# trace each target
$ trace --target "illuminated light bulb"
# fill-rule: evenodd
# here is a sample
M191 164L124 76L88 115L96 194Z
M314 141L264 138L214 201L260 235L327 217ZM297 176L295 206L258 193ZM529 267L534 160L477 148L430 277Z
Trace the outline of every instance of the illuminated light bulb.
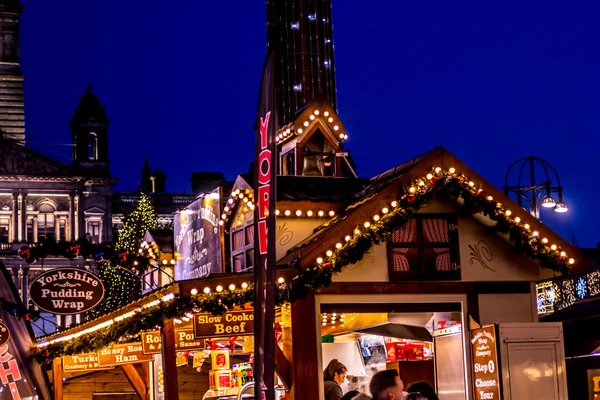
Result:
M300 217L302 215L302 211L300 210L298 210L295 212L296 216Z
M314 115L310 115L309 119L310 117L310 120L314 120L315 118L315 116Z
M433 177L434 176L430 173L426 175L426 178L429 180L431 180Z
M205 294L209 294L211 290L209 287L205 287L203 290L203 291Z
M177 318L174 318L173 321L178 324L181 324L182 322L182 320Z
M240 199L244 198L244 195L240 193L238 196Z
M323 321L322 326L326 326L327 324L328 323L324 322Z
M391 206L395 208L396 207L398 206L398 202L396 201L392 201L391 204Z
M475 185L473 181L469 181L468 184L470 187L474 187L474 185Z
M134 261L133 265L134 263L134 266L137 266L138 265L138 261Z
M389 209L386 207L385 206L382 210L382 213L385 214L389 212Z
M490 195L489 197L488 195L486 199L491 202L492 200L493 202L493 197Z
M240 193L240 189L236 189L235 192L236 195Z
M331 117L329 117L328 120L329 123L332 123L333 122L333 118Z
M339 126L338 125L334 125L333 129L336 131L339 130Z
M323 259L322 257L318 257L316 260L318 264L322 264L323 263Z
M285 210L284 214L285 216L289 216L291 215L291 211L289 210Z
M198 294L198 290L196 288L192 288L190 292L192 296L193 295L197 295Z
M450 166L449 171L452 175L453 174L456 172L455 168L451 167Z
M217 293L218 292L222 292L223 291L223 287L220 285L219 284L216 288Z
M230 284L229 286L229 290L233 291L233 289L234 291L236 287L235 284Z
M409 191L412 195L413 192L414 194L416 190L414 187L411 187L410 186Z
M143 253L143 249L140 248L138 251L139 253Z
M176 262L173 258L170 262L171 265L175 265Z
M228 212L229 211L229 207L227 206L225 206L224 209L225 212Z
M529 224L525 224L524 227L525 229L529 230L530 229L530 225Z
M340 242L336 243L335 247L337 248L335 249L341 249L343 245L341 244L343 243L338 243Z
M327 257L331 257L333 254L334 253L330 250L326 250L328 251L326 253Z
M568 263L572 265L573 264L575 263L575 259L571 258L568 260Z
M351 236L350 235L346 235L348 236L345 236L345 241L350 241L351 240Z
M282 277L280 277L279 276L278 281L279 284L283 284L285 281L286 280Z
M379 221L380 217L380 216L376 214L376 215L373 216L373 220L375 221Z
M371 224L370 225L370 221L369 223L368 221L364 223L364 227L367 228L369 228Z
M315 110L314 113L315 115L319 115L320 113L320 111L319 110Z
M168 261L165 259L162 261L163 265L167 265Z
M310 217L314 216L313 215L313 211L312 210L308 210L307 212L307 216Z
M308 127L309 123L308 121L305 121L303 125L306 127Z
M249 199L246 197L244 197L243 200L244 203L248 203Z
M566 255L567 255L565 251L561 251L560 254L561 257L566 257Z
M340 139L342 139L343 141L344 137L344 134L342 133L340 134L339 135Z
M329 116L329 112L327 111L325 111L324 114L325 117L328 117Z
M515 219L514 219L516 223L520 223L521 221L520 217L515 217Z
M437 173L439 173L443 170L439 167L437 167L433 170Z
M234 200L233 199L229 199L228 202L229 204L233 204L234 202Z
M554 244L553 243L550 247L552 251L553 251L557 250L557 246Z
M302 130L301 128L297 130L298 135L299 134L302 134L303 130L303 128Z
M548 239L546 238L542 238L542 242L543 244L547 244L548 243Z
M248 284L247 282L243 282L241 285L241 286L243 289L247 289L248 288Z
M354 231L355 236L356 235L359 235L360 233L360 231L357 227Z
M506 210L505 215L507 216L511 216L512 212L511 210Z
M331 210L330 212L329 210L329 216L332 217L335 215L335 211Z
M532 234L535 238L536 237L539 235L539 232L537 231L533 231Z
M277 209L275 213L276 215L276 216L280 214L280 211L278 210Z
M423 181L419 181L418 186L423 187L424 186L424 182Z
M318 211L318 215L319 217L323 217L324 216L324 212L322 211Z
M344 140L347 140L348 139L348 135L346 134L344 134Z

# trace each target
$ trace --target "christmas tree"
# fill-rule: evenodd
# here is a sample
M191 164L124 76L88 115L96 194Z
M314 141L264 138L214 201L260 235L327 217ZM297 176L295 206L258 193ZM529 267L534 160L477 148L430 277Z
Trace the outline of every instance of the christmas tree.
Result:
M90 312L92 318L113 311L126 305L141 295L141 278L138 271L128 269L119 265L114 265L110 262L106 261L98 264L98 273L104 284L106 292L104 300L97 308ZM137 253L146 231L158 228L158 217L148 197L143 193L134 210L125 220L124 225L120 232L114 249L121 252Z
M116 251L122 251L137 252L147 230L158 228L158 217L147 195L142 194L138 203L134 210L125 220L124 225L119 234L115 247Z

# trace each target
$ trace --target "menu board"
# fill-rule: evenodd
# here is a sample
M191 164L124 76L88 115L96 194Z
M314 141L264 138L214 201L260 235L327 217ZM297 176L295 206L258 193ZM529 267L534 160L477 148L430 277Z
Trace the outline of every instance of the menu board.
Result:
M596 400L600 399L600 369L587 369L588 381L588 396L589 400Z
M118 365L136 363L148 361L153 361L153 355L146 355L142 353L142 345L139 341L134 343L130 343L111 346L98 351L98 362L100 366L114 366Z
M224 337L252 335L254 332L254 311L231 311L222 315L216 316L209 313L202 313L194 314L194 332L196 338L205 338Z
M98 353L85 353L87 354L82 354L63 356L62 359L63 372L70 372L93 371L110 369L115 368L111 366L109 367L100 367L98 360Z
M498 368L497 346L495 326L491 325L476 329L471 331L472 356L473 360L473 373L475 388L475 400L500 400L500 382Z
M175 329L175 347L176 351L197 350L202 350L206 348L206 341L203 339L196 339L192 328ZM142 350L144 354L157 354L161 353L161 347L162 341L160 331L149 331L147 332L143 332L141 336L142 340Z

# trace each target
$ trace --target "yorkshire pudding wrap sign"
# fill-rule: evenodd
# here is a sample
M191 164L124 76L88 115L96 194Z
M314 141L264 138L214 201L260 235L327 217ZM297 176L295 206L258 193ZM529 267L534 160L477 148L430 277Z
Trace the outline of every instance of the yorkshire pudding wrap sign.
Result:
M105 289L101 280L93 274L84 270L75 268L56 268L43 273L37 276L30 285L30 296L35 305L43 310L54 314L63 315L67 315L89 311L98 305L104 297Z
M174 274L177 281L207 277L213 272L221 272L222 263L220 217L221 202L220 189L218 188L213 191L200 197L187 207L175 215L174 226L174 245L176 262Z

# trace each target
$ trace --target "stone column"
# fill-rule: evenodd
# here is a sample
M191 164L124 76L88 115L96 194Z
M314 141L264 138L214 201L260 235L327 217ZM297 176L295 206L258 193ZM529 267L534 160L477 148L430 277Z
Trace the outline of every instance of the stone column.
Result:
M12 209L11 232L11 241L13 242L17 242L18 240L18 207L19 209L18 202L18 194L13 192L12 197Z
M68 240L70 241L74 241L75 235L75 217L74 212L75 208L74 201L74 196L70 194L69 197L69 206L68 227Z
M75 195L74 200L74 225L75 225L74 229L75 231L73 240L78 240L80 235L80 218L79 201L80 199L78 195Z
M38 243L38 217L34 215L32 223L33 227L33 238L28 238L34 242L34 243Z
M22 241L26 242L26 241L31 238L27 238L27 203L26 205L27 194L21 194L21 220L20 222L22 233L21 237Z
M61 239L60 236L60 220L58 216L55 212L54 217L54 222L55 236L55 240L59 241Z

